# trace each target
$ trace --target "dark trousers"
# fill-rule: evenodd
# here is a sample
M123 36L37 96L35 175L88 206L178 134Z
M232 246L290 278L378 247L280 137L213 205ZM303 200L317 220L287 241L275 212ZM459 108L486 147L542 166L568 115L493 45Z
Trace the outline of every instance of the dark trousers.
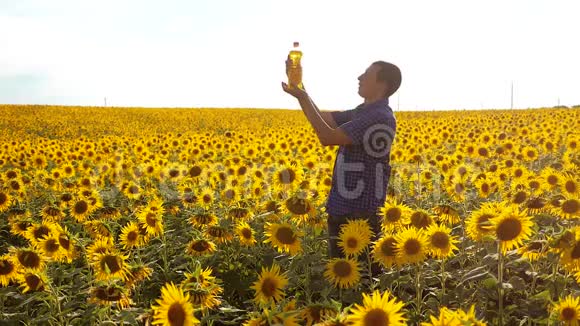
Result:
M338 238L340 231L342 225L346 224L348 220L357 219L362 219L367 220L374 234L371 238L371 242L368 249L372 249L372 243L380 238L381 234L381 221L377 215L378 214L365 212L364 213L343 215L341 216L333 216L329 215L327 220L329 236L328 247L328 253L330 258L344 258L345 256L338 244ZM382 269L378 263L372 263L371 266L373 277L377 277L381 273ZM365 271L368 266L366 253L363 252L358 258L361 266Z

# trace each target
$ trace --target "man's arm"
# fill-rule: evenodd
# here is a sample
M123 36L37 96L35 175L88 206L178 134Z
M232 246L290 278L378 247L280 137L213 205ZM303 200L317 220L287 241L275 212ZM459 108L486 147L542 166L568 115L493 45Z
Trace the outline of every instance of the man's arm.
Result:
M330 112L320 112L308 95L297 98L301 107L323 146L340 145L347 145L353 143L349 137L344 131L337 127L335 122ZM323 119L323 113L325 117Z

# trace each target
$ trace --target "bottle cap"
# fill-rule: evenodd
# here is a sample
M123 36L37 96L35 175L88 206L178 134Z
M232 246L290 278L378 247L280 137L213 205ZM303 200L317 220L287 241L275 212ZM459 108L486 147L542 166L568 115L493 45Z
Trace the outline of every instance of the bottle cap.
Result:
M299 47L299 42L296 42L296 40L293 44L294 47Z

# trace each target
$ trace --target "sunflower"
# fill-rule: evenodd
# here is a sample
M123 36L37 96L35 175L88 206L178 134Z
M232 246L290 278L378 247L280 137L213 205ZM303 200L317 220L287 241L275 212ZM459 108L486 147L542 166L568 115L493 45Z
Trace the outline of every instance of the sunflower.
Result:
M525 205L524 205L527 209L530 215L534 215L542 213L547 210L545 208L547 202L544 198L540 197L531 197L526 201Z
M279 302L283 297L285 295L283 290L288 283L288 279L285 273L280 274L280 267L275 264L268 269L262 267L262 271L258 279L251 287L255 292L254 302L261 304L267 304L273 302Z
M110 280L118 278L122 280L126 280L129 272L129 268L126 262L128 256L123 255L119 253L110 252L108 253L100 253L95 256L91 264L95 271L95 275L97 280Z
M88 200L80 198L80 199L75 200L72 204L70 210L70 215L74 218L79 222L83 222L92 211L92 208Z
M297 254L302 252L301 242L299 237L303 235L301 231L296 231L292 225L288 223L274 223L266 222L264 235L268 238L263 241L265 243L269 243L280 252L284 252L288 253L293 256Z
M10 206L11 204L12 206L12 196L6 191L0 189L0 213L7 211Z
M536 240L535 241L531 241L526 245L521 247L517 250L519 254L520 254L529 261L532 262L537 260L544 254L545 248L544 241Z
M471 305L469 311L465 311L461 309L456 310L455 312L455 316L459 319L461 323L460 325L484 326L487 326L487 323L481 320L477 319L476 315L475 314L475 305Z
M580 195L580 183L577 176L571 173L565 173L563 175L561 187L562 193L565 195L572 196L576 196Z
M238 223L235 229L235 231L241 244L244 246L253 246L256 242L255 237L254 239L253 229L249 226L247 222L242 221Z
M435 223L434 220L433 216L425 210L419 208L414 211L410 216L410 225L416 228L417 229L426 229L430 226Z
M354 220L348 220L347 223L341 226L338 238L338 245L347 257L360 255L365 248L369 245L371 238L374 234L369 226L368 221L360 219L356 219Z
M218 221L217 217L215 215L208 212L199 212L201 213L196 213L192 215L189 219L189 223L193 225L194 227L199 228L206 226L209 226L216 225Z
M273 172L271 177L272 179L272 183L274 186L287 187L298 185L302 182L303 176L304 175L303 170L294 166L287 164L285 164L280 166Z
M578 196L573 197L572 195L567 198L565 198L559 202L560 206L552 208L551 211L554 215L556 215L565 219L572 219L580 217L580 200Z
M214 190L208 187L204 187L201 191L197 196L197 201L198 205L205 209L209 209L212 205L215 199L214 196Z
M41 250L45 257L51 258L56 261L63 261L67 253L65 249L61 247L58 235L55 234L50 236L45 237L36 244L37 248Z
M348 319L353 326L376 326L380 325L385 326L402 326L406 325L406 319L402 310L404 303L399 300L395 297L389 300L390 293L385 291L382 295L377 289L370 295L363 293L363 301L362 305L356 304L349 314Z
M569 295L568 296L559 300L552 308L552 312L558 315L558 320L564 323L569 326L578 326L580 318L580 298Z
M46 222L42 222L38 224L34 224L28 228L24 236L34 245L38 244L43 238L53 236L56 232L56 228L54 223Z
M33 224L29 218L22 218L22 219L15 217L9 219L9 221L11 225L11 232L15 235L19 235L23 237L25 237L27 231Z
M216 284L216 280L214 276L212 276L212 269L209 267L202 269L201 266L197 265L195 270L191 273L185 272L185 280L181 284L182 287L187 290L190 286L198 286L207 289L212 288L212 286ZM221 292L218 288L216 292L216 294Z
M566 232L558 239L559 245L560 255L561 263L569 269L576 270L580 269L580 227L575 227L572 232Z
M63 219L65 215L63 211L57 206L48 204L41 211L41 215L43 220L53 222L57 222Z
M156 206L146 207L138 212L137 216L140 223L145 229L148 235L153 236L158 236L162 234L164 230L163 219L163 212Z
M233 236L228 228L223 226L217 225L212 225L207 227L205 231L205 235L216 241L218 243L226 243L232 240Z
M394 236L397 242L397 258L403 263L416 263L424 260L429 249L428 246L428 240L422 229L408 228Z
M26 272L19 274L16 278L21 288L23 293L31 292L42 291L48 290L47 286L48 279L45 272L26 271Z
M45 259L43 255L35 248L11 248L11 252L16 259L19 271L20 270L35 272L39 272L45 269Z
M325 269L324 275L327 279L337 287L344 288L350 288L359 282L360 278L360 267L358 262L354 260L346 258L335 258L328 262Z
M438 215L440 221L445 224L448 225L453 225L459 223L461 220L459 213L456 209L449 205L442 204L437 206L433 207L433 211Z
M540 177L542 181L542 186L543 186L545 190L551 191L558 187L563 177L560 173L553 168L549 167L543 169L540 174Z
M153 272L151 268L141 264L137 265L130 266L129 271L126 278L126 284L128 288L133 288L139 283L146 279L149 279Z
M285 200L282 207L285 213L291 214L293 218L297 221L299 225L303 224L308 222L308 219L316 213L316 209L311 199L308 198L309 196L307 191L303 190L299 190Z
M139 199L143 194L143 190L136 182L132 181L130 181L122 190L123 193L127 198L135 200Z
M430 316L430 322L422 322L420 326L462 326L462 322L459 319L455 312L451 310L446 307L441 307L438 317Z
M508 251L520 247L523 243L523 242L529 239L532 233L532 226L535 224L531 221L531 217L527 214L525 210L521 211L517 206L508 206L496 218L491 221L496 238L501 243L501 250L504 254Z
M190 300L190 294L184 293L182 289L176 286L172 283L165 284L161 291L161 299L156 299L157 305L152 305L151 307L153 311L153 325L174 326L189 326L201 323L194 316L194 308Z
M482 241L487 237L493 235L493 226L491 221L498 216L498 212L489 206L482 206L479 210L473 211L470 216L466 220L466 230L469 237L475 241Z
M116 284L102 285L95 286L90 289L90 295L89 302L97 304L104 306L109 306L115 303L117 303L119 307L123 308L127 308L131 305L131 300L127 293L127 290L122 286Z
M191 241L190 241L187 246L186 251L189 255L196 256L200 256L214 253L216 250L216 245L212 242L208 240L202 239L195 239Z
M5 255L0 256L0 286L7 286L11 281L15 280L18 272L17 265L16 261L12 255L5 254Z
M138 223L134 222L130 222L121 229L121 233L119 237L119 241L125 250L126 249L137 248L144 245L143 237L140 235Z
M397 243L394 235L390 234L387 234L380 239L374 243L374 247L372 253L373 257L376 262L380 262L384 267L390 267L398 263L396 252L397 248Z
M444 259L448 257L453 255L453 251L458 249L455 244L457 243L457 239L451 235L451 229L446 226L442 225L431 225L426 231L426 235L428 242L429 251L432 256L437 259Z
M187 290L191 297L191 302L197 307L201 307L202 312L205 316L207 313L207 311L215 308L221 304L221 300L217 296L216 292L211 288L207 288L195 287ZM222 289L216 286L217 288Z
M393 202L385 201L385 204L379 209L380 215L382 218L382 229L385 231L389 231L399 229L405 225L409 224L409 217L411 209L405 205L394 200Z
M332 306L318 303L312 303L303 308L300 314L301 318L306 321L307 326L317 325L325 320L336 316L338 312L337 309Z

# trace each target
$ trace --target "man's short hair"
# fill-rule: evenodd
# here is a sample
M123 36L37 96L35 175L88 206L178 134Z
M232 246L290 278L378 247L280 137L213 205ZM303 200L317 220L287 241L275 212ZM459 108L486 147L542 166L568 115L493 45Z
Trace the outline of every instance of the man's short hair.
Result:
M389 87L385 96L387 98L388 98L397 91L400 86L402 77L400 69L396 65L383 61L377 61L372 64L378 65L380 68L377 74L377 80L380 82L385 82Z

